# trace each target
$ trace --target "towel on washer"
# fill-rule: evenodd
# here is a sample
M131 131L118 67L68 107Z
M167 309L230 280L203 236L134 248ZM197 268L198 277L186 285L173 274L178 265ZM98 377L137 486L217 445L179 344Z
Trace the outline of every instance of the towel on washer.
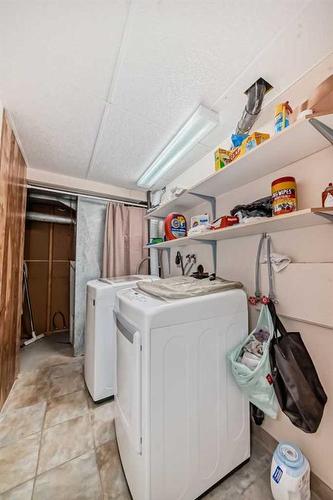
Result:
M205 295L233 289L239 289L244 287L240 282L226 280L222 278L217 278L212 281L207 278L200 280L187 276L178 276L159 280L154 282L140 281L137 284L138 288L151 295L166 299L179 299Z

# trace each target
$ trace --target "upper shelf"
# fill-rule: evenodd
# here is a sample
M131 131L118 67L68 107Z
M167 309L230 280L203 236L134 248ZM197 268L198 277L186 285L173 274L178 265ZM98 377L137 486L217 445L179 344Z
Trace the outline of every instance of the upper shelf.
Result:
M271 218L266 218L261 221L255 221L242 224L238 224L227 228L215 230L210 230L204 233L191 236L191 239L203 241L222 240L248 236L263 233L268 233L301 228L317 225L328 224L328 219L318 214L324 214L333 219L333 208L324 208L309 208L292 212L288 214L276 216Z
M201 203L198 198L190 194L191 192L207 196L216 197L250 182L260 178L319 151L329 146L329 142L312 126L308 119L303 118L255 148L246 154L187 190L182 195L152 211L147 217L164 217L173 211L186 211ZM333 114L317 117L317 119L333 129Z
M308 119L303 118L281 132L274 135L269 139L250 151L246 154L191 188L190 191L205 195L218 196L246 184L263 177L319 151L329 146L331 144L310 124ZM333 128L333 115L328 115L319 118L320 121Z
M177 197L172 200L161 205L151 212L146 214L146 218L152 218L156 217L160 218L164 218L172 212L177 212L182 213L185 211L189 210L199 203L199 200L197 196L190 194L186 189L181 195Z

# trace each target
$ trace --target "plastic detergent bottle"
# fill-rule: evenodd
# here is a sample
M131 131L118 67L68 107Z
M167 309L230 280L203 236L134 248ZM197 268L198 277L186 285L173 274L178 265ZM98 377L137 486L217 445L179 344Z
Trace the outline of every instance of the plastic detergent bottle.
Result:
M184 237L187 235L187 226L185 217L181 214L177 213L171 213L164 219L164 227L166 240L171 240Z
M275 132L280 132L289 126L289 114L292 113L292 109L290 106L288 101L286 101L286 102L278 104L275 108Z
M273 456L271 468L271 489L274 500L311 500L310 483L310 467L308 461L299 448L289 443L281 443L278 444Z

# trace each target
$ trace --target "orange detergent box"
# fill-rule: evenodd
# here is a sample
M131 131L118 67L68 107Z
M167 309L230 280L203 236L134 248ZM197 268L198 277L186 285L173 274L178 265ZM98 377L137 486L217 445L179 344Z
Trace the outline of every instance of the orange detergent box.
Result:
M230 163L230 152L231 151L220 148L215 151L215 171L217 171L221 169L229 163Z
M244 154L257 146L266 140L270 138L270 134L258 132L254 132L245 139L240 146L241 150L240 156L244 155Z
M235 160L241 156L241 147L234 147L230 152L230 162L234 161Z

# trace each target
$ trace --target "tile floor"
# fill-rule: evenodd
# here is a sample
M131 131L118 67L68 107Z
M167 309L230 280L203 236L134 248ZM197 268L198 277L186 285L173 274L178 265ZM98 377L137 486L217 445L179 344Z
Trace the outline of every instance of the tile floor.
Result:
M97 405L93 403L85 388L82 375L83 358L73 358L69 355L68 346L60 352L48 351L47 347L43 345L27 347L22 356L24 368L18 378L0 415L0 500L126 500L131 498L122 471L115 438L114 421L114 402L107 402ZM254 440L251 459L248 463L206 495L204 498L218 500L271 500L269 480L270 455L258 441ZM49 340L39 342L47 344Z

